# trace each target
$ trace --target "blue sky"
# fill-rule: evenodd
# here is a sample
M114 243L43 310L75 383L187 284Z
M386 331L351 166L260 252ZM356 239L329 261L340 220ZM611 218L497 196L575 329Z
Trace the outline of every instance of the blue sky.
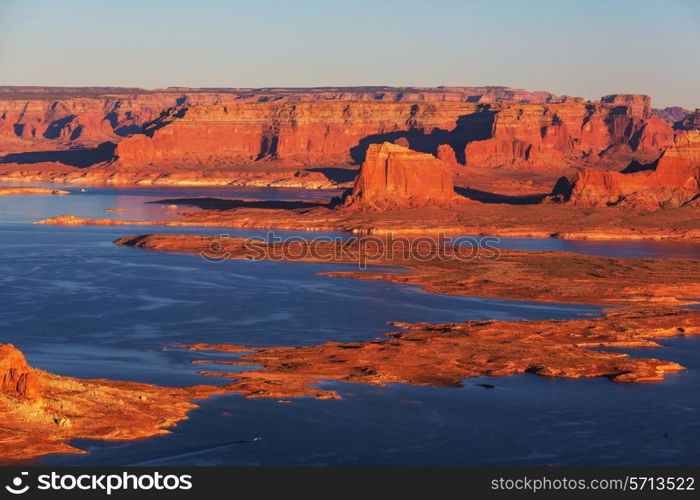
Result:
M700 107L700 2L695 0L541 1L357 0L347 2L270 0L266 2L209 0L34 1L4 0L0 2L0 85L109 85L153 88L165 86L233 86L238 87L368 85L502 85L595 98L607 93L628 92L651 94L655 106L680 105L691 108Z

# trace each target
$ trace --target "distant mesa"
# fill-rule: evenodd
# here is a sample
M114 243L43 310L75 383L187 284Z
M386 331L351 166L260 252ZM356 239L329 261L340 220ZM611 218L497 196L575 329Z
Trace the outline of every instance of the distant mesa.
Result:
M618 106L629 107L632 113L639 115L651 113L651 100L650 96L642 94L612 94L601 97L601 103L614 105Z
M677 106L672 107L668 107L660 109L655 108L652 110L655 115L661 119L671 124L673 124L684 119L688 115L693 111Z

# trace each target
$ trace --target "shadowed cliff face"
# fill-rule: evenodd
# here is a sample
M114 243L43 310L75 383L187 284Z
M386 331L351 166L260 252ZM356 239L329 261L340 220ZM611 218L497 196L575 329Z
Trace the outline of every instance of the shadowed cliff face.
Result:
M19 153L10 153L0 158L0 164L32 164L50 162L54 162L74 167L83 168L91 166L98 163L109 161L113 158L116 145L110 142L105 142L94 148L74 149L50 151L31 151Z

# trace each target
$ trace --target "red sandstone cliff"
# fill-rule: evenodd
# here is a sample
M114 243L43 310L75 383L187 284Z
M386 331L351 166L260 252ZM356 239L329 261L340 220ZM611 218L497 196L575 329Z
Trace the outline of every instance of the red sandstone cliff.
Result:
M458 102L487 103L507 101L522 102L551 102L560 99L549 92L532 92L504 87L442 87L432 88L410 87L404 88L370 87L290 89L279 88L257 89L207 89L171 88L148 91L141 89L88 87L84 88L0 87L0 153L92 146L105 141L119 142L120 138L140 131L144 125L179 106L186 106L275 102L280 103L339 101L344 102L372 101L387 102Z
M457 102L445 102L440 104L365 102L332 102L233 104L229 105L197 106L182 110L161 120L152 132L152 137L137 135L124 140L117 146L116 155L121 165L174 164L206 164L214 162L230 164L239 164L270 159L288 165L336 165L362 161L367 145L405 137L413 148L433 153L463 116L480 116L480 105ZM466 142L471 131L458 132ZM484 117L487 131L489 117Z
M612 95L595 102L499 87L411 88L357 87L308 89L166 89L150 92L137 89L34 89L0 88L0 178L7 180L172 183L227 185L258 174L237 174L244 167L267 169L256 182L289 182L289 176L307 175L296 171L308 167L344 166L362 163L369 144L400 141L414 151L432 154L448 165L483 168L506 167L552 176L564 169L586 167L622 170L632 162L651 164L673 141L675 131L698 127L699 113L691 114L673 126L653 114L647 95ZM290 169L289 175L275 176L275 169ZM333 181L322 179L314 184L333 186Z
M351 194L345 200L344 207L374 210L386 210L412 208L428 205L443 205L455 202L457 198L454 189L451 169L432 155L416 152L402 146L390 143L370 145Z
M554 196L576 205L627 205L651 207L675 207L682 206L698 198L700 194L700 130L693 130L686 132L678 132L673 144L666 149L656 163L654 169L630 173L597 171L589 169L581 170L570 184L565 180L561 180L555 188Z
M447 162L482 167L515 167L528 170L554 169L581 164L625 167L631 161L647 162L655 160L663 149L672 142L674 133L671 125L652 114L649 97L634 95L605 96L600 103L588 103L574 99L548 104L506 104L476 105L450 102L432 103L327 102L235 104L184 108L160 119L152 125L152 136L135 136L125 140L118 146L116 154L122 164L127 165L222 162L231 164L273 159L279 163L305 165L340 164L361 161L367 144L402 139L413 149L436 155Z
M672 126L652 114L649 97L641 95L613 95L603 97L599 103L568 102L551 104L502 105L495 117L489 139L467 143L465 153L467 165L498 167L512 167L532 169L553 169L568 164L585 164L616 163L622 167L631 160L648 161L654 159L674 139Z

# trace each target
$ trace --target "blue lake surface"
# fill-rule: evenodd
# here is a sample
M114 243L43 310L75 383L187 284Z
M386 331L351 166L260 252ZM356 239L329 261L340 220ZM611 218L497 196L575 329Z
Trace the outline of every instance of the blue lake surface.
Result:
M120 236L150 232L220 234L223 229L151 227L63 227L28 225L29 221L62 213L104 217L103 208L125 207L129 212L108 215L135 218L134 212L166 209L143 202L173 196L171 190L92 190L76 196L0 196L0 342L12 342L23 351L32 365L60 374L82 377L102 377L177 386L220 381L198 375L190 360L222 355L186 351L173 346L185 342L231 343L258 346L313 344L328 341L369 340L390 329L387 321L453 321L473 319L567 318L600 312L596 307L434 295L415 287L378 281L325 277L315 273L352 267L321 264L236 261L213 263L196 256L145 251L111 244ZM578 380L549 379L532 375L465 380L462 388L415 387L401 384L381 387L329 382L344 398L337 401L295 399L291 404L227 395L205 401L168 435L131 442L80 441L74 444L91 451L88 455L55 455L33 460L31 464L74 465L537 465L700 464L700 339L680 337L663 340L663 349L633 351L633 355L675 360L689 368L658 384L621 385L602 379ZM607 246L597 241L590 253L693 257L698 248L681 244ZM276 199L309 199L309 191L274 190L264 193L243 190L231 196ZM508 239L503 245L584 252L579 247L551 248L561 240ZM209 196L220 190L185 190L176 196ZM267 231L225 230L233 236L260 236ZM494 383L495 389L485 389L474 384ZM309 233L277 232L286 235Z

